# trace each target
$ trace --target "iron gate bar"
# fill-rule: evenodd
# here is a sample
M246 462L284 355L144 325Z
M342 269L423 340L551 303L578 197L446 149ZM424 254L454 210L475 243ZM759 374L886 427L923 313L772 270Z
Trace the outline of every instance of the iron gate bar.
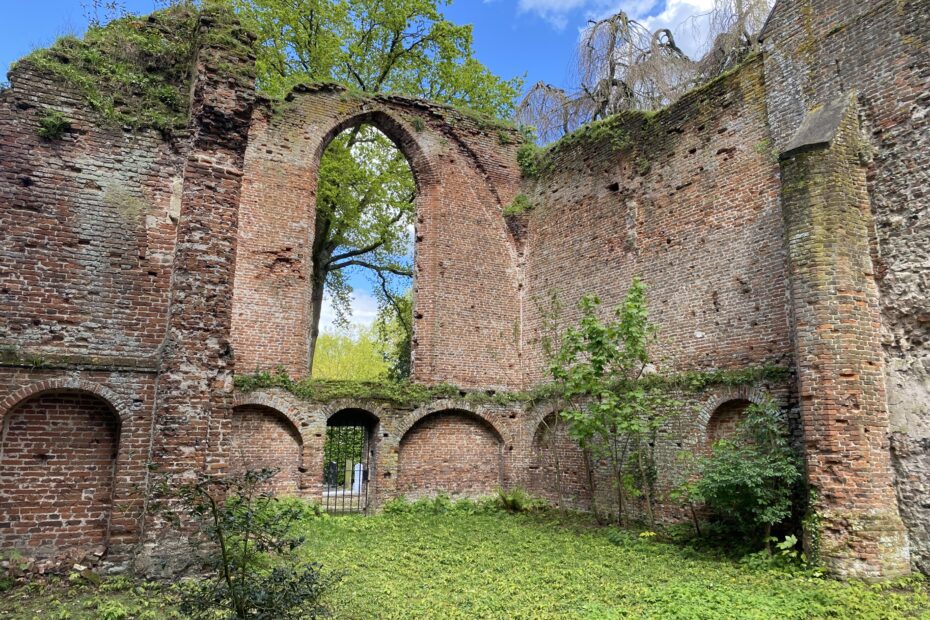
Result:
M336 424L328 426L324 445L323 500L324 510L333 513L367 512L368 503L370 440L370 431L366 426Z

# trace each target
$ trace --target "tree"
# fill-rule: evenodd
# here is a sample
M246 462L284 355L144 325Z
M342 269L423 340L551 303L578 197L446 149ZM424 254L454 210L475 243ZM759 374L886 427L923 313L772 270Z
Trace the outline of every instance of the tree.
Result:
M283 96L298 82L336 82L366 93L391 92L461 106L502 118L510 116L521 84L519 79L504 80L494 75L473 56L471 26L454 25L443 17L441 9L449 0L227 0L259 36L257 62L259 87L273 98ZM384 135L371 128L354 128L336 139L328 148L321 163L315 236L313 243L313 312L310 353L312 363L324 290L328 286L340 314L345 315L351 290L344 268L368 270L374 281L376 293L384 307L403 308L397 297L410 286L409 252L401 251L413 221L415 185L405 158Z
M379 336L385 361L389 364L388 377L396 382L408 379L411 373L412 337L412 290L408 289L402 296L394 296L387 298L381 308L375 325Z
M550 372L559 385L568 405L562 414L569 426L570 433L581 445L587 461L593 503L596 511L593 465L594 459L604 459L609 467L616 495L618 523L625 521L624 502L625 497L643 495L649 521L653 520L652 506L654 497L655 467L654 452L658 431L676 404L661 388L642 380L651 363L647 347L654 338L655 328L649 321L645 295L645 285L638 279L634 279L622 304L614 309L613 318L605 322L599 318L600 299L593 295L585 295L579 302L581 317L577 325L565 330L559 351L550 367Z
M704 29L700 34L707 39L708 52L697 61L690 58L678 47L671 29L651 30L622 11L603 19L590 21L582 33L576 53L574 92L539 82L530 89L517 108L518 121L537 128L540 139L548 141L570 132L585 123L627 110L654 110L670 104L690 89L717 76L740 62L758 46L756 36L771 8L772 0L715 0L713 9L706 15L695 16L692 27Z
M355 332L324 332L319 336L312 374L317 379L364 381L378 381L384 379L391 368L386 360L377 330L373 327L359 329Z

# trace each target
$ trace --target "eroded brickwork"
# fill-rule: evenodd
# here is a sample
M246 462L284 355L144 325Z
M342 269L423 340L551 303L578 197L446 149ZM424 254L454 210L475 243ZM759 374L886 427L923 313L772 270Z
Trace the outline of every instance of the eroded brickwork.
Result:
M527 222L524 364L527 383L545 378L540 342L546 337L545 320L554 294L564 310L558 320L564 324L578 319L576 304L581 295L596 292L608 309L620 303L634 275L645 281L651 318L658 326L660 361L664 370L739 367L767 362L784 363L791 359L777 165L768 149L761 61L755 59L727 77L688 96L653 117L630 115L629 121L555 152L550 168L538 181L526 184L533 211Z
M872 218L866 185L866 174L860 162L861 142L856 108L845 98L838 99L800 129L798 146L784 155L782 195L788 241L788 257L800 388L801 414L809 483L817 494L822 521L819 553L841 574L877 577L901 575L909 570L909 555L896 502L888 439L889 429L880 334L879 299L869 247ZM804 142L805 133L828 123L836 123L829 147Z
M174 142L166 142L155 132L130 133L104 124L82 102L79 93L30 68L27 62L10 76L12 87L0 94L0 231L0 262L6 267L0 271L0 339L7 355L49 354L153 359L164 335L183 161ZM71 126L59 140L45 140L38 136L39 121L52 110L65 110Z
M765 71L769 121L774 145L781 150L793 136L806 114L844 94L855 94L864 141L861 157L867 164L868 191L873 219L872 246L875 279L878 285L891 438L902 515L909 529L913 560L926 573L930 568L930 512L926 507L930 469L930 319L930 250L925 240L930 236L930 75L930 3L925 0L879 0L864 3L845 0L800 0L778 3L765 31Z

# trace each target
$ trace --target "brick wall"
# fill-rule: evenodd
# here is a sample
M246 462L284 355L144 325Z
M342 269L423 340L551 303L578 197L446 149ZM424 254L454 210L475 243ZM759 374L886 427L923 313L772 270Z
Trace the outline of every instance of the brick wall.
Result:
M557 322L563 326L578 318L574 305L582 293L597 293L608 307L619 302L634 275L647 281L652 319L660 326L659 367L663 370L738 368L770 362L796 367L801 393L798 407L790 385L719 387L682 398L697 414L680 416L681 429L664 429L658 446L664 486L675 480L674 453L704 446L714 410L729 400L755 401L768 390L800 421L811 480L822 493L828 558L840 573L878 577L902 572L906 553L891 483L894 475L916 565L927 571L930 520L925 504L930 458L927 212L930 159L930 1L781 0L767 26L764 54L655 115L626 115L561 144L540 179L520 182L510 133L439 106L393 97L360 98L333 86L300 87L281 105L255 104L250 37L219 12L202 16L189 133L169 141L156 134L108 127L89 111L80 96L25 63L17 68L0 100L0 413L12 425L22 403L61 393L92 394L117 412L121 422L109 524L110 562L128 558L142 537L142 569L171 572L188 547L154 516L141 520L148 462L179 476L226 471L239 440L259 436L270 451L249 458L284 460L292 470L294 438L266 416L233 417L232 374L284 364L294 376L305 375L309 318L308 246L312 233L318 160L330 138L361 121L375 124L405 151L417 181L414 378L481 389L526 387L545 379L541 348L546 299L555 291L565 309ZM396 495L449 491L473 496L516 484L551 492L554 465L541 448L539 422L550 413L520 406L482 405L470 413L452 413L468 403L434 403L413 412L362 402L378 420L373 505ZM810 112L855 89L857 101L839 142L775 162ZM325 422L335 411L290 401L278 411L299 428L308 470L299 486L310 496L320 493ZM73 126L59 141L38 138L38 120L50 109L62 110ZM505 221L500 211L522 190L535 208L526 216ZM558 454L576 470L578 451L557 436ZM243 46L213 46L210 34L218 27ZM571 473L572 501L584 502L585 486ZM0 477L9 481L27 465L4 463ZM609 481L597 478L598 501L611 502ZM62 532L48 525L48 541Z
M17 353L151 357L164 335L177 217L175 210L183 160L176 148L154 132L131 133L102 123L74 91L23 63L10 74L11 88L0 93L0 222L0 263L9 266L0 271L0 346ZM50 110L62 110L72 127L59 139L50 141L38 137L39 120Z
M303 445L300 435L291 422L272 409L254 406L236 407L233 414L232 431L233 435L229 457L230 471L254 470L266 468L275 468L279 470L271 480L269 486L274 492L283 495L296 496L299 490L301 475Z
M555 413L545 418L536 431L534 435L530 460L526 474L527 488L532 494L546 499L555 505L572 509L590 510L590 487L586 472L586 467L583 453L578 444L569 436L567 424L559 419Z
M671 107L652 116L631 114L600 133L592 132L555 150L551 168L524 188L534 209L526 221L526 301L524 309L524 369L527 384L546 379L539 340L545 336L543 319L553 292L564 309L557 321L563 326L578 319L576 303L583 294L596 293L607 311L622 300L632 278L639 275L647 284L650 315L659 328L658 361L664 370L740 367L767 362L786 363L791 359L781 220L778 198L778 168L768 148L761 62L757 59L731 74L685 97Z
M930 236L930 177L930 3L925 0L879 0L865 3L848 0L797 0L779 2L765 30L765 71L768 114L774 144L780 149L790 141L807 113L845 94L855 93L863 141L862 157L867 166L866 179L873 221L870 236L874 276L877 283L892 449L902 516L909 530L913 561L924 572L930 571L930 514L924 500L930 490L930 373L930 280L930 250L925 240Z
M101 556L107 542L112 501L114 472L119 438L119 419L106 403L94 396L71 393L44 393L22 403L5 415L0 457L0 546L17 548L28 557L50 556L67 551L75 553L81 559L99 547Z
M908 547L895 496L888 439L888 420L877 286L869 248L872 217L860 155L862 146L856 106L844 96L810 116L784 156L782 196L786 227L802 421L809 483L817 494L821 525L819 546L822 557L837 573L871 577L895 576L910 571ZM815 128L829 125L834 132L828 146L809 144L804 137Z
M411 428L400 441L397 490L405 497L414 498L446 493L454 497L477 497L493 494L503 484L502 469L502 441L484 421L466 412L439 412L426 417Z

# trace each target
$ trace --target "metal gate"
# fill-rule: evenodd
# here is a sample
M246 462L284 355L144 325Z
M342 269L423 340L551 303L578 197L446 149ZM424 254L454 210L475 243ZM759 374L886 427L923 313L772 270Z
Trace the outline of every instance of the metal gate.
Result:
M328 513L366 512L368 505L370 435L369 429L364 426L337 425L327 427L324 449L324 465L323 506Z

